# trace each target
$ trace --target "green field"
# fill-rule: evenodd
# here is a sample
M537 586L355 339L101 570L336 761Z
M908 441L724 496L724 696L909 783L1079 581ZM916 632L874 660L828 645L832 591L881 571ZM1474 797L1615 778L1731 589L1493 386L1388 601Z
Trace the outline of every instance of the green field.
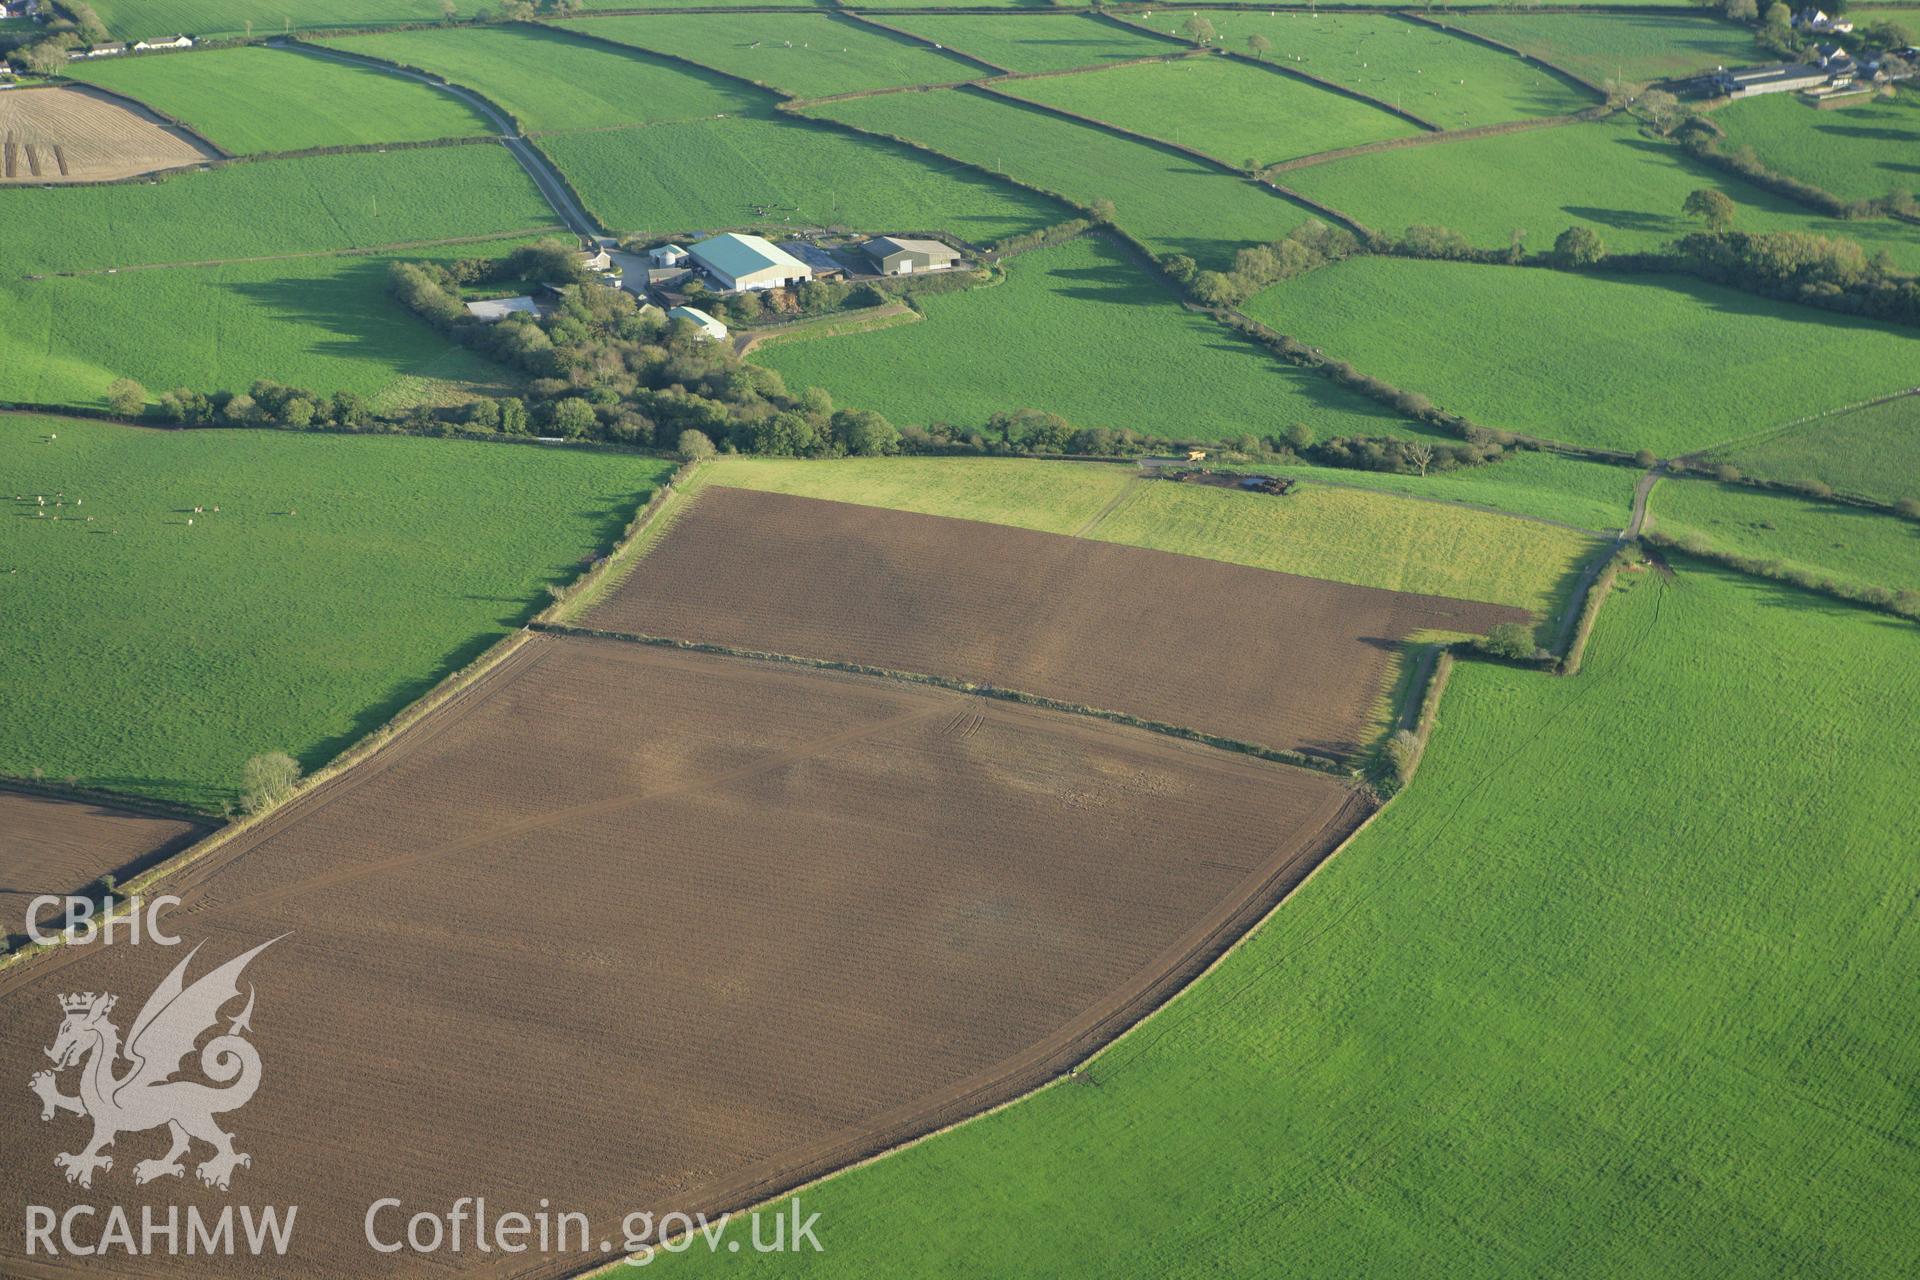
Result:
M1490 507L1502 511L1569 523L1593 530L1618 530L1629 522L1634 487L1641 473L1632 467L1593 462L1542 450L1513 450L1496 463L1421 476L1284 462L1250 462L1243 464L1220 464L1225 468L1262 474L1278 474L1325 483Z
M251 34L260 36L292 30L342 28L440 21L441 13L437 0L330 0L322 7L304 8L271 0L98 0L92 6L115 36L132 40L186 33L201 37ZM462 5L469 15L477 5Z
M1262 68L1222 58L1202 57L1148 63L1084 74L1020 81L1003 87L1010 93L1198 150L1233 165L1260 166L1307 154L1422 132L1416 125L1374 106Z
M1593 227L1612 251L1651 250L1700 227L1680 213L1684 198L1697 187L1722 190L1738 205L1737 229L1758 232L1796 230L1859 240L1870 254L1884 248L1907 270L1920 272L1920 234L1898 222L1822 218L1738 178L1692 159L1676 146L1644 139L1630 122L1611 121L1555 127L1375 153L1287 171L1279 178L1285 185L1391 234L1415 224L1450 226L1481 246L1505 246L1515 228L1526 230L1528 248L1546 251L1560 231L1575 224Z
M1824 418L1775 434L1725 447L1709 455L1712 462L1728 462L1754 476L1788 482L1811 480L1822 482L1837 491L1888 504L1909 498L1920 500L1920 397L1906 397L1890 402Z
M1784 304L1681 277L1599 277L1549 270L1369 257L1330 266L1268 290L1245 306L1248 313L1400 387L1423 392L1448 409L1489 427L1629 452L1645 447L1665 457L1692 451L1910 385L1920 352L1920 338L1831 313Z
M763 119L752 117L545 136L538 141L602 224L625 233L755 225L843 226L866 231L943 231L980 246L1073 217L1074 211L1052 200L962 166L889 141L798 118Z
M1413 427L1383 408L1235 337L1205 317L1183 310L1167 287L1102 239L1084 237L1069 244L1021 256L1009 264L1005 284L924 298L924 322L855 335L784 341L755 350L753 361L781 371L791 386L822 385L840 402L880 411L899 425L945 422L967 431L981 430L992 412L1029 407L1058 413L1077 427L1105 427L1176 439L1209 440L1281 434L1295 421L1307 423L1317 436L1413 433Z
M1113 23L1078 14L1023 14L1016 16L948 14L930 13L901 19L897 14L884 19L890 24L1017 72L1036 72L1097 65L1116 61L1180 53L1179 46L1147 35L1129 33Z
M1771 95L1727 105L1711 117L1726 132L1728 148L1751 147L1765 166L1823 189L1846 200L1873 200L1897 188L1911 193L1920 183L1920 90L1907 90L1865 103L1822 111L1792 95Z
M1663 16L1598 14L1561 14L1545 17L1505 13L1445 17L1450 24L1484 35L1570 70L1597 84L1613 78L1630 84L1689 76L1721 66L1741 66L1759 58L1749 29L1721 18L1678 14Z
M259 751L289 750L310 769L323 763L545 604L544 585L570 580L582 556L606 545L670 464L629 454L431 440L247 431L147 431L58 419L0 416L0 454L9 482L7 519L0 528L0 590L8 619L0 643L0 773L76 776L85 784L208 806L234 794L242 762ZM33 494L68 500L60 521L34 517Z
M1705 480L1666 478L1655 487L1650 503L1654 529L1673 536L1698 535L1718 551L1769 561L1846 583L1920 592L1920 523L1866 510Z
M198 262L295 254L446 238L489 235L554 226L557 219L517 162L497 143L387 152L369 152L253 162L168 176L163 182L0 190L0 255L7 276L173 262Z
M254 46L179 55L111 59L76 64L68 74L129 96L182 121L229 153L288 151L340 145L429 140L487 135L495 131L482 116L450 94L369 68Z
M562 130L701 118L768 109L765 95L723 77L650 56L639 50L627 52L549 29L520 26L418 30L326 40L330 46L428 71L474 90L510 114L525 131Z
M1416 782L1219 967L1151 1021L1085 1066L1092 1084L1060 1083L1022 1102L800 1193L803 1215L817 1213L824 1253L715 1254L700 1246L655 1267L711 1275L1600 1276L1907 1275L1915 1245L1900 1208L1920 1176L1920 1030L1909 1015L1920 944L1909 917L1920 888L1919 744L1898 725L1920 698L1920 629L1759 582L1683 564L1678 581L1628 574L1602 613L1582 674L1572 680L1470 663L1456 670Z
M1283 499L1143 478L1133 465L980 459L900 458L833 461L728 459L708 470L703 481L999 523L1179 553L1360 585L1517 605L1545 616L1559 610L1579 564L1599 547L1593 539L1541 523L1378 493L1310 484Z
M596 18L572 24L570 30L677 56L793 94L819 96L872 88L976 79L990 73L979 66L849 18L830 14L697 14Z
M1184 253L1209 266L1227 266L1238 248L1281 237L1309 216L1306 209L1196 160L966 89L883 95L823 105L808 112L878 133L906 138L984 168L1063 195L1083 205L1105 198L1114 202L1118 224L1150 246L1155 254Z
M1250 37L1265 36L1273 45L1267 59L1360 91L1450 130L1532 117L1568 114L1595 104L1595 95L1568 80L1487 46L1401 19L1379 15L1223 12L1208 14L1225 48L1248 54Z
M460 399L468 385L497 386L508 374L465 348L453 346L392 300L384 257L326 257L202 268L144 271L0 283L0 314L5 314L9 357L0 362L0 400L47 404L103 405L108 384L121 375L143 382L152 396L182 384L202 391L239 390L264 377L321 391L350 390L397 409L411 402ZM494 244L471 246L474 255L500 251Z

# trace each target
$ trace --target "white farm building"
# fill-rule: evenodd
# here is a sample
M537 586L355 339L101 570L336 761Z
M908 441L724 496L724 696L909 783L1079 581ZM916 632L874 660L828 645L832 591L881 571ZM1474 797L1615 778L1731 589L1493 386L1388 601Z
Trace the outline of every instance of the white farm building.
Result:
M691 245L689 253L694 262L727 291L770 289L806 282L813 278L813 270L807 264L761 237L749 234L725 233Z

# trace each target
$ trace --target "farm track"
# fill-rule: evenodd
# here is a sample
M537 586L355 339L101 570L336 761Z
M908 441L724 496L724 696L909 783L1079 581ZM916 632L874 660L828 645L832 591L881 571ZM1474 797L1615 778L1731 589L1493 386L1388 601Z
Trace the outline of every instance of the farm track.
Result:
M1055 1079L1170 998L1314 869L1369 812L1365 796L1340 780L1027 707L969 705L950 693L586 639L540 636L337 781L303 797L166 885L187 899L176 919L219 952L295 927L261 986L260 1042L276 1078L241 1125L252 1194L303 1203L300 1243L356 1275L381 1265L360 1244L365 1178L420 1204L482 1191L503 1205L549 1195L606 1223L631 1208L733 1210L948 1125ZM71 987L140 990L178 957L151 948L61 949L0 976L0 1058L10 1070L38 1053L41 992ZM38 1155L60 1140L21 1109L9 1190L60 1178ZM458 1259L468 1274L560 1275L608 1260L596 1252L541 1260ZM993 823L931 820L947 804Z
M1619 552L1640 536L1647 520L1649 497L1656 483L1666 471L1666 463L1659 463L1642 475L1635 488L1629 521L1611 544L1584 566L1571 591L1569 601L1551 649L1566 658L1588 595L1601 575Z
M1072 534L1076 537L1089 538L1099 526L1126 507L1137 501L1144 490L1147 478L1143 476L1135 476L1116 495Z
M267 46L292 52L376 69L392 75L421 83L461 99L493 123L504 145L520 164L561 222L576 234L596 243L606 242L607 234L579 201L557 169L500 108L479 93L445 79L400 67L382 60L309 44L303 41L271 40Z

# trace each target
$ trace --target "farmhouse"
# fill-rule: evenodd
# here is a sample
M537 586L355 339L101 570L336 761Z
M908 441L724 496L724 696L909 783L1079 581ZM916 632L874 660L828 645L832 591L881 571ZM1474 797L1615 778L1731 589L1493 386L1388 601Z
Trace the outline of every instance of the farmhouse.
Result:
M538 308L531 295L466 302L467 313L475 318L488 323L495 322L512 313L536 313Z
M683 265L689 256L686 250L677 244L670 243L652 248L648 252L648 257L656 268L669 268Z
M613 264L612 256L603 248L595 247L582 250L580 254L580 265L584 270L592 272L604 272L610 270Z
M883 237L868 241L863 250L877 265L881 274L900 275L951 268L959 261L959 253L941 242L932 240Z
M133 46L135 52L176 49L188 49L193 47L194 41L192 37L182 34L168 39L136 42Z
M738 233L725 233L695 244L689 251L693 260L725 289L731 291L770 289L801 283L812 279L814 273L806 264L762 237Z
M1834 18L1818 8L1809 8L1801 11L1794 17L1793 24L1796 28L1821 33L1851 33L1854 29L1854 24L1848 20Z
M112 42L106 44L90 46L87 50L70 52L68 56L70 61L125 54L129 47L123 42Z
M695 324L706 338L713 341L724 341L728 336L728 329L724 324L702 310L687 306L675 306L667 314L670 319L683 319Z

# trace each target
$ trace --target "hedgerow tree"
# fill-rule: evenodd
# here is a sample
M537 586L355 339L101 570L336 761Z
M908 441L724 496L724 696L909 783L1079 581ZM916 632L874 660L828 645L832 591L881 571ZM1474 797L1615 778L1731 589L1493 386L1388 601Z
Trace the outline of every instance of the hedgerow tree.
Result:
M107 399L109 406L114 412L123 416L136 416L144 410L147 399L147 392L143 385L133 379L122 377L114 380L107 389Z
M241 781L243 810L249 814L261 813L285 800L292 792L300 777L300 766L291 756L283 752L272 752L253 756L244 764Z
M1210 20L1195 14L1183 24L1182 30L1191 40L1202 45L1211 45L1218 37L1218 32Z
M1605 246L1600 236L1589 227L1575 225L1560 233L1555 242L1555 254L1562 262L1572 266L1589 266L1600 261L1605 255Z
M1736 213L1736 207L1733 201L1721 191L1709 188L1693 190L1683 201L1682 211L1685 215L1702 220L1714 231L1723 230L1733 223Z

